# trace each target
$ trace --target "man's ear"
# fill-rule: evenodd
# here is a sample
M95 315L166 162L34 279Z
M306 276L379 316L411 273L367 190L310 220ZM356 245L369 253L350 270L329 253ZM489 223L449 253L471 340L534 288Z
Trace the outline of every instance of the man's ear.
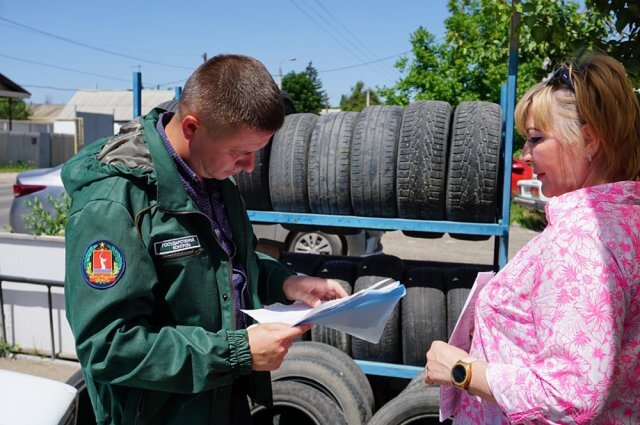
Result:
M198 118L196 116L189 114L182 118L180 125L181 125L181 130L183 134L184 138L191 142L194 136L196 131L201 125Z
M595 158L599 152L601 148L601 141L600 137L589 124L584 124L582 127L582 132L584 140L585 148L586 153L592 158Z

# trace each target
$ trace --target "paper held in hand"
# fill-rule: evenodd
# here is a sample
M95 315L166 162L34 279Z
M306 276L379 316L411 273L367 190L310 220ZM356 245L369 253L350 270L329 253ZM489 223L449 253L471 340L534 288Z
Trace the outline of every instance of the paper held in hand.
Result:
M297 302L290 305L276 304L260 309L242 311L250 316L260 323L285 323L294 326L299 324L312 323L326 326L352 335L372 343L378 343L388 319L397 303L406 294L406 289L400 282L386 279L347 297L321 303L316 307L311 307L304 303Z

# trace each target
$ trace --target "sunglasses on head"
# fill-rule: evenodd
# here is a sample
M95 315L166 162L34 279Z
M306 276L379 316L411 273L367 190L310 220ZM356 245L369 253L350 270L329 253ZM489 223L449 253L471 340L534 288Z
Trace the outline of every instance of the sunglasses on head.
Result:
M562 66L557 69L547 81L547 86L553 86L555 87L563 85L567 87L571 92L575 93L575 89L571 80L570 71L566 66Z

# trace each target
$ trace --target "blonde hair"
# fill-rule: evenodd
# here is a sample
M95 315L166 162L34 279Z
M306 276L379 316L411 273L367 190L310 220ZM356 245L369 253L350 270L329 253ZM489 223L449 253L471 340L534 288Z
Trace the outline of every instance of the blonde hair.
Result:
M624 68L618 61L604 54L591 54L566 67L573 89L567 83L559 84L555 81L538 83L529 89L517 104L515 112L515 120L519 133L526 135L525 123L530 114L539 130L556 138L571 147L586 151L586 144L584 126L588 125L591 131L591 135L600 141L600 149L594 159L600 167L607 181L640 179L640 107Z

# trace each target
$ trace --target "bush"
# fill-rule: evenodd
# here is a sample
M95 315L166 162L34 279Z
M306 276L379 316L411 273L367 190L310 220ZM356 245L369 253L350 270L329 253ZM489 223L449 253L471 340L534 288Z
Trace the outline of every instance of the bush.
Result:
M516 223L525 228L536 231L542 231L547 225L546 215L534 210L528 209L518 204L511 202L511 223Z
M36 198L26 201L26 204L29 208L31 212L24 216L25 225L30 233L37 235L49 235L62 236L64 233L70 207L70 197L65 193L57 197L47 195L44 199L55 209L55 214L44 208L40 199Z

